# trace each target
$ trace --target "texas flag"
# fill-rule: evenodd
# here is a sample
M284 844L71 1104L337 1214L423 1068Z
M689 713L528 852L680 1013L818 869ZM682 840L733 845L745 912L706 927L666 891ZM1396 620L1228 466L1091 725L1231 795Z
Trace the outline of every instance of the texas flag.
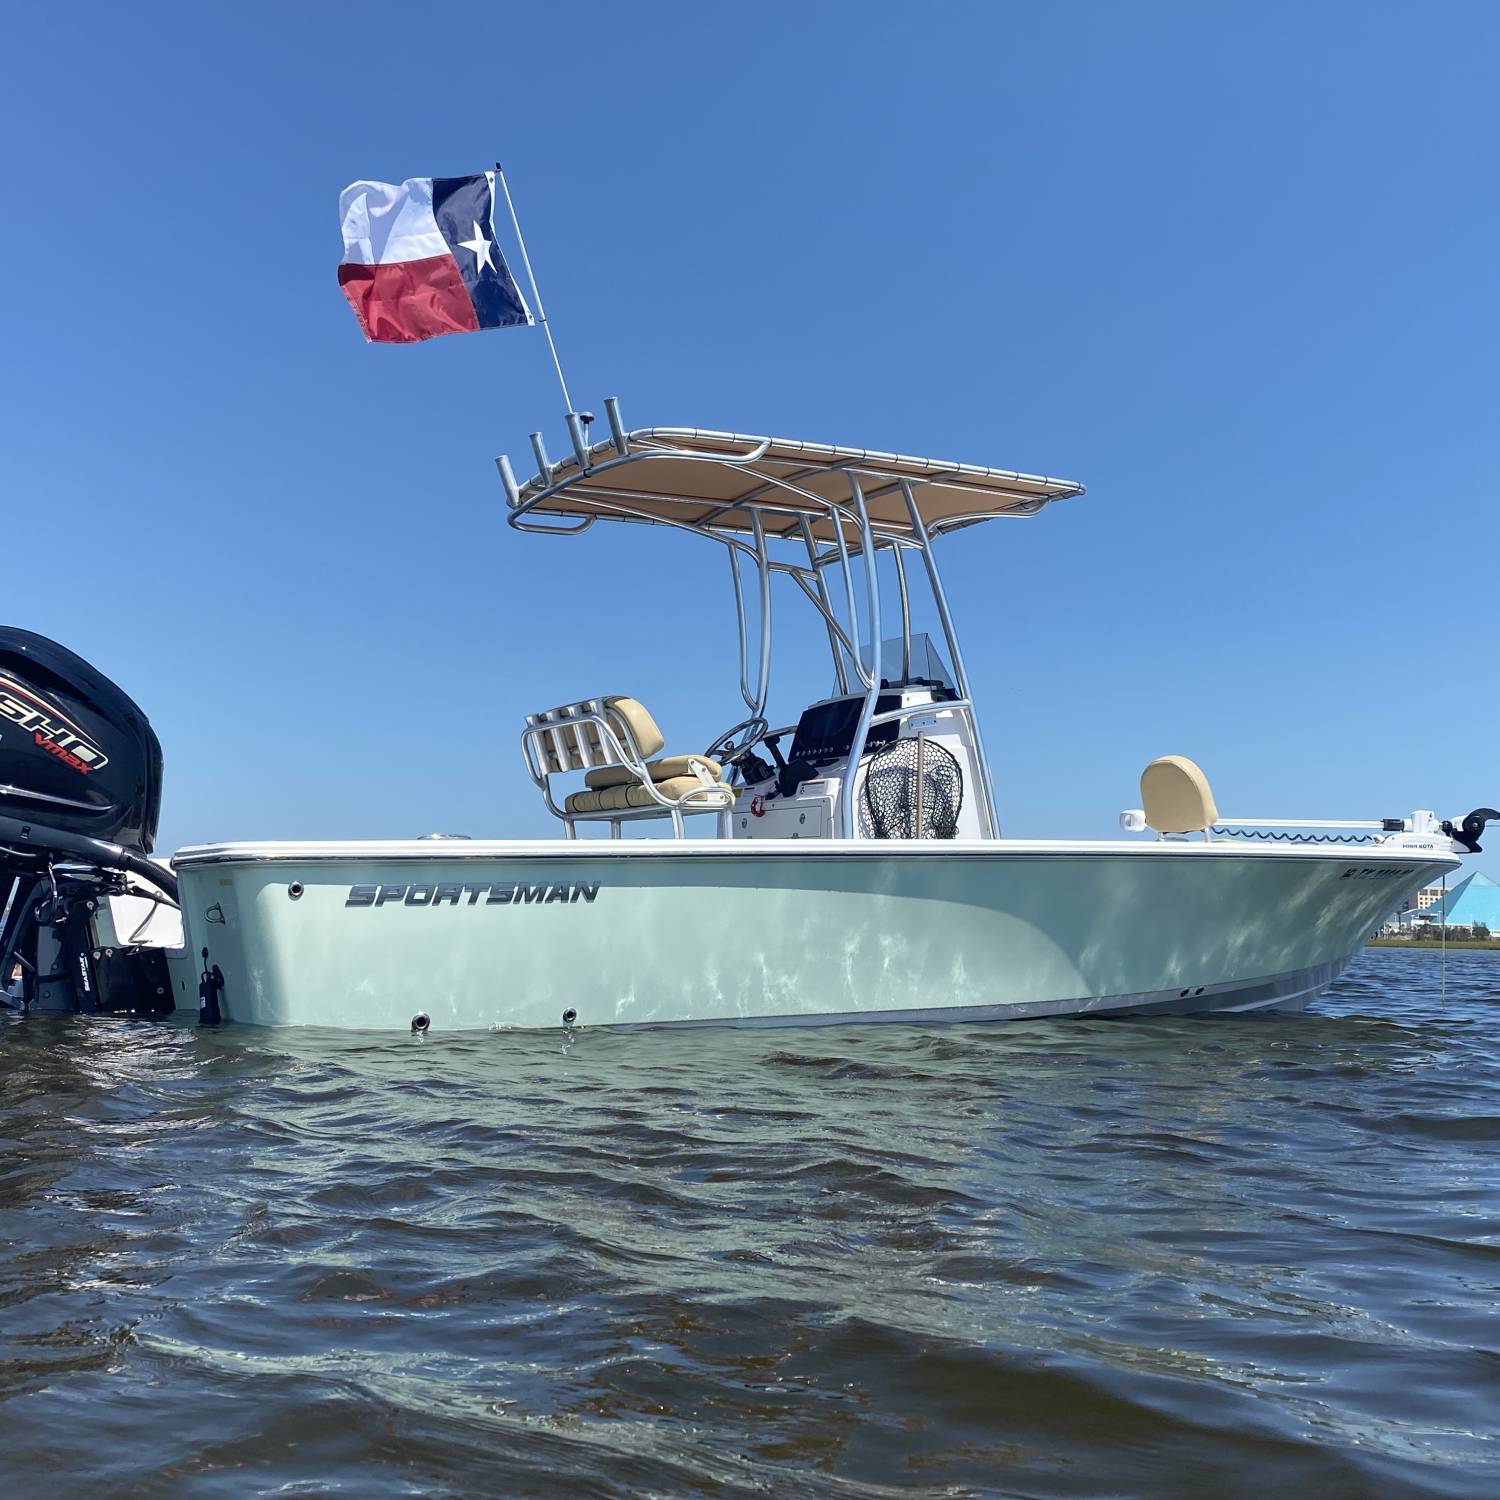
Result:
M500 251L493 228L494 173L466 177L410 179L398 185L367 181L353 182L339 196L344 252L339 269L340 284L369 342L416 342L444 334L532 324L533 319Z

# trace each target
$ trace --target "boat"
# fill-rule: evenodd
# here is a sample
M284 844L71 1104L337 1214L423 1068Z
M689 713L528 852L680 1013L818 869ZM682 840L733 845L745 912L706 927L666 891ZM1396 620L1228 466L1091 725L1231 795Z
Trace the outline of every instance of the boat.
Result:
M628 662L586 661L597 696L518 713L519 765L558 829L548 841L448 836L341 842L218 842L153 858L162 758L145 716L124 693L62 647L17 629L0 632L0 959L16 1007L194 1014L207 1021L425 1031L531 1028L817 1025L1249 1011L1300 1006L1326 988L1392 911L1476 850L1492 808L1445 820L1430 811L1353 821L1223 818L1205 773L1185 755L1158 756L1141 774L1141 804L1098 840L1021 840L1004 835L972 687L939 568L939 541L987 523L1033 518L1084 491L1068 480L851 447L681 427L627 428L612 397L602 440L587 414L568 413L569 454L556 462L533 433L537 475L521 485L507 457L496 460L508 523L520 537L570 538L605 523L684 531L724 550L737 622L738 681L722 684L733 722L701 751L674 746L628 682ZM806 636L828 654L828 694L776 728L770 714L774 579L795 587Z

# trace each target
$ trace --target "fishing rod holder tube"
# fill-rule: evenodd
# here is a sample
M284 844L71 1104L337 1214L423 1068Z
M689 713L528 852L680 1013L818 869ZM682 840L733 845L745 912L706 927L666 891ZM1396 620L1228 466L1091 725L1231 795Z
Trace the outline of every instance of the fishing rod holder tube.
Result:
M582 416L578 413L569 411L566 415L566 421L575 457L581 471L587 472L589 468L589 450Z
M518 505L520 500L520 491L508 456L503 454L497 457L496 462L501 481L506 494L508 504L512 506Z
M611 436L617 455L623 457L628 454L628 441L622 421L618 399L612 395L604 399L604 406Z

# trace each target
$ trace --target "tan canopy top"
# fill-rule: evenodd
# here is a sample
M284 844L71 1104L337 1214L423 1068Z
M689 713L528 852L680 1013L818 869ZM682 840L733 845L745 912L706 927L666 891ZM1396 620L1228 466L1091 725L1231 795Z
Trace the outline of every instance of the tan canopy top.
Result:
M616 519L678 523L694 529L749 533L753 509L770 537L800 537L804 517L820 542L833 540L833 517L843 508L846 537L853 531L850 474L858 476L872 530L882 535L913 536L915 531L901 481L908 481L923 524L931 536L998 515L1033 515L1051 501L1084 493L1082 484L991 468L831 445L687 428L656 427L628 433L623 454L617 440L597 444L588 450L586 469L572 456L522 486L512 503L513 524L525 518Z

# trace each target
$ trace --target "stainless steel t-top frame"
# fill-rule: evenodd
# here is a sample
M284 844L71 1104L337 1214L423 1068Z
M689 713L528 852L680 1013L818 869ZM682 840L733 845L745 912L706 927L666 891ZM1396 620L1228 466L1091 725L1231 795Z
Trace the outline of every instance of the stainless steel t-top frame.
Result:
M876 713L881 687L880 553L891 554L899 601L903 677L909 674L913 623L905 553L920 555L949 654L958 697L941 705L967 723L978 768L981 825L987 837L1000 837L995 800L963 656L933 551L936 536L995 517L1035 515L1052 500L1082 493L1082 485L1039 476L835 446L678 428L625 430L615 397L604 401L611 437L590 447L586 418L569 418L572 458L551 462L540 433L530 435L539 473L523 487L518 484L507 456L496 459L514 529L525 532L574 535L601 519L665 525L707 537L726 546L732 576L740 660L740 691L750 716L733 730L765 725L772 635L770 576L779 572L791 578L823 619L839 693L860 692L864 698L838 802L840 836L858 837L853 777L872 727L932 712L930 702ZM759 629L753 673L742 563L747 558L755 567ZM862 560L864 605L861 611L853 563ZM773 540L806 560L771 555Z

